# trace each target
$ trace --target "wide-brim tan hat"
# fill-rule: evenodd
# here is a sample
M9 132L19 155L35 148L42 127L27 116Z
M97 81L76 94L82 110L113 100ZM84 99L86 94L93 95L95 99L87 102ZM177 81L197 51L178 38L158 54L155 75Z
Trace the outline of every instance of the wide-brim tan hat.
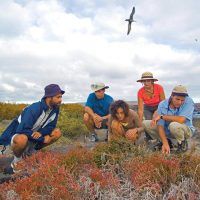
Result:
M188 93L186 87L182 85L178 85L174 87L172 91L173 96L174 95L183 96L188 96Z
M154 82L159 80L155 78L154 78L152 73L150 72L144 72L141 77L141 79L137 80L137 82L141 82L145 80L153 80Z
M107 86L103 83L93 83L95 84L91 84L91 89L95 92L102 89L106 89L110 87L108 86Z

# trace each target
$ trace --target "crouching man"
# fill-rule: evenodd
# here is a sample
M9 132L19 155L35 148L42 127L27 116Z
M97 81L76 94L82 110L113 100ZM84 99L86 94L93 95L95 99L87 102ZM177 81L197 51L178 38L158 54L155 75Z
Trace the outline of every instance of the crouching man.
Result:
M110 112L111 116L109 120L109 133L111 138L114 137L122 136L134 142L139 138L144 129L141 124L137 113L134 111L130 109L128 104L122 100L118 100L111 104L110 108Z
M59 111L59 106L62 101L62 96L65 92L56 84L51 84L45 87L45 94L41 101L32 104L24 109L19 117L13 120L6 130L5 130L0 138L0 144L5 145L5 146L10 144L12 150L14 154L14 159L11 165L14 173L15 171L16 162L20 161L23 155L26 154L26 155L34 151L42 148L53 143L61 137L61 131L56 127Z
M107 89L110 87L108 86L107 86L103 83L95 83L91 85L91 89L93 90L93 93L90 93L87 99L87 101L85 105L85 111L84 115L83 120L90 133L91 137L91 141L98 141L98 139L95 129L107 129L109 114L109 109L110 105L113 101L113 99L110 95L106 94L105 93L105 89Z
M165 100L160 103L158 107L157 114L154 116L152 121L148 120L143 121L143 125L145 129L145 131L152 139L156 139L161 140L155 147L157 149L162 149L162 152L168 154L170 153L170 148L174 147L173 146L172 142L173 138L177 143L177 153L185 152L188 148L188 144L187 140L191 137L195 129L192 124L192 120L194 108L194 103L192 99L188 95L188 93L185 87L181 85L177 85L172 91L170 98Z

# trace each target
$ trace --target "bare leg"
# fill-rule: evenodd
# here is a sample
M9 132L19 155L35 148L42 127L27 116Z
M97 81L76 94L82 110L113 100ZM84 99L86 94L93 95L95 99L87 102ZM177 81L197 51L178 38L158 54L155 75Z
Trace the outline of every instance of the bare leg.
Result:
M24 134L16 134L13 139L12 141L11 148L12 149L14 154L16 157L20 157L23 153L27 146L28 142L28 137Z
M41 143L40 145L40 143L36 145L35 149L38 150L47 146L50 145L58 140L62 135L61 131L59 131L61 130L57 128L55 129L54 129L50 135L47 135L44 137L45 139L44 143Z
M94 132L94 122L90 115L88 113L84 113L83 119L84 123L89 131L92 132Z

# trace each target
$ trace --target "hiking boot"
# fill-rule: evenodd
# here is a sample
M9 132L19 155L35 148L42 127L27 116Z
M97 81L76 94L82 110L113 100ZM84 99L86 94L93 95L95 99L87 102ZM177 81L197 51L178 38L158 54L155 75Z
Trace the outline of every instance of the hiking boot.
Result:
M177 148L176 153L183 153L187 151L188 149L188 143L186 139L185 139L179 144L178 144Z

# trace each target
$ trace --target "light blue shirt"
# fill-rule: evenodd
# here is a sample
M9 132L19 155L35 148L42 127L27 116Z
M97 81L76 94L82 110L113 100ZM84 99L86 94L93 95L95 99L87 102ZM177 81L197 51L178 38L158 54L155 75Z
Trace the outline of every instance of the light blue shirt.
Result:
M188 126L192 131L193 133L195 129L192 123L193 114L194 108L194 104L193 100L189 97L186 97L183 105L182 105L178 108L174 109L170 108L169 103L169 99L164 100L159 104L158 109L157 111L159 115L169 115L178 116L182 116L186 118L186 120L184 124ZM170 123L171 122L167 121L160 119L157 124L163 126L165 130L165 134L166 132L167 136L170 132L168 127Z

